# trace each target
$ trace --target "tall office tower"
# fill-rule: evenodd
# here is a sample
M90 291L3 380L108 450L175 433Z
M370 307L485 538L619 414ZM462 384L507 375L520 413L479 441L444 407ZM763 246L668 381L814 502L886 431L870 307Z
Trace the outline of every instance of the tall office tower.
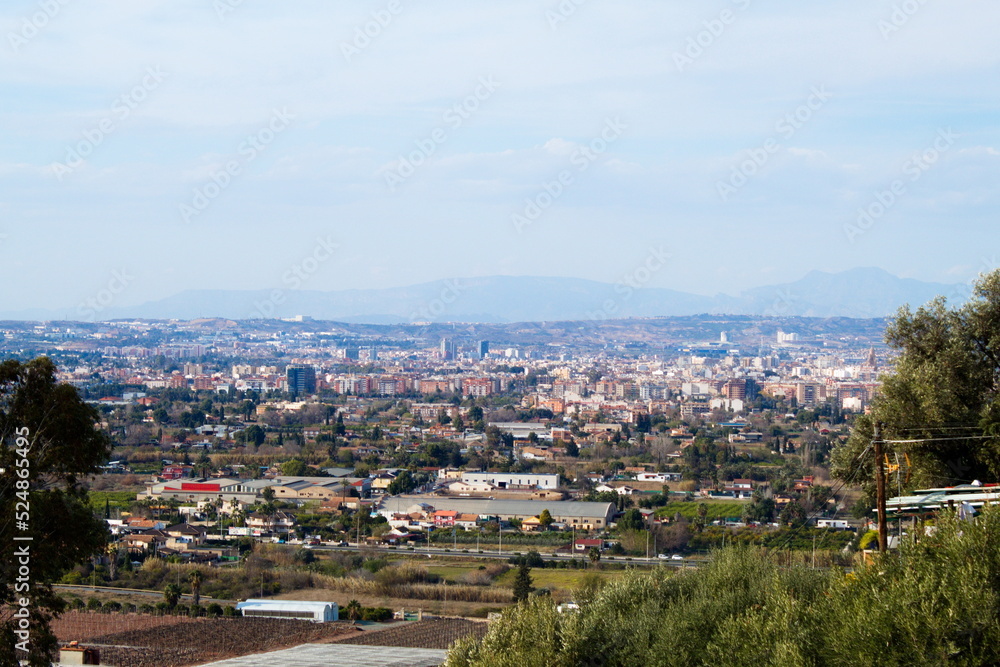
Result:
M454 341L448 338L442 338L440 345L440 357L444 360L451 360L455 358L456 354L456 349Z
M483 340L479 341L478 348L478 357L481 359L485 358L489 353L489 341Z
M287 388L288 392L297 396L300 395L311 394L316 391L316 374L315 370L312 366L300 365L289 365L286 369L286 374Z

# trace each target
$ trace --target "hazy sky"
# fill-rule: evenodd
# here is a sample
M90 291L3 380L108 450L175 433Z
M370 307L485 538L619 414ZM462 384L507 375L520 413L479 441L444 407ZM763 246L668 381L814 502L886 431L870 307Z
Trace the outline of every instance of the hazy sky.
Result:
M0 310L70 307L110 286L122 307L197 287L253 289L288 286L287 272L298 269L303 289L390 287L452 277L498 275L572 276L614 282L643 264L652 252L671 255L647 284L702 293L729 292L798 278L813 268L832 272L865 265L924 280L960 282L995 264L1000 158L1000 56L996 36L1000 6L995 0L799 1L584 0L487 2L190 0L8 0L0 11L0 248L6 282Z

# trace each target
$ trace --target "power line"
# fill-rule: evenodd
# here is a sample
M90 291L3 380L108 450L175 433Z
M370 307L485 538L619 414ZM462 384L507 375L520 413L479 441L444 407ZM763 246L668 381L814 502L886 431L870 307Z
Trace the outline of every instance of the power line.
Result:
M801 530L820 514L825 510L817 509L810 515L805 518L798 527L794 527L792 532L781 545L774 547L778 550L783 549L787 546L797 537ZM830 496L835 496L842 488L851 483L861 470L860 464L849 477L841 481L839 485L831 490ZM857 455L850 465L853 466L859 462L868 452L873 447L869 443L864 450Z
M1000 436L992 435L968 435L970 436L957 437L935 438L929 438L902 440L883 440L884 443L891 444L907 444L928 442L961 441L975 439L993 439Z

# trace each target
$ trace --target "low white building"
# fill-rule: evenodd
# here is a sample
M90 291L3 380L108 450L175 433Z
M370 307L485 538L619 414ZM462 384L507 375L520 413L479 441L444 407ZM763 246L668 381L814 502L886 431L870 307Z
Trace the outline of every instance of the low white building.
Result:
M337 604L331 602L251 599L237 604L236 608L245 617L288 618L293 619L310 620L316 622L330 622L339 620L339 608Z
M463 472L461 481L470 484L488 484L500 489L534 488L539 489L557 489L559 485L559 474L506 473L476 472Z

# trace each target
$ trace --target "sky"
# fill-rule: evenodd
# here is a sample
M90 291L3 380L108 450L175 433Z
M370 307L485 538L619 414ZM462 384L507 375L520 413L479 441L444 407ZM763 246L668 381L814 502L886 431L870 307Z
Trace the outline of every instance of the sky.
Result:
M287 289L292 271L297 289L328 290L403 286L446 278L500 275L568 276L615 283L659 257L654 270L639 270L645 285L713 295L795 280L810 272L877 266L903 277L957 284L996 266L1000 131L999 4L992 0L845 0L829 1L549 0L488 2L189 0L9 0L0 7L0 257L5 277L0 309L66 308L109 293L118 307L138 304L189 289Z

